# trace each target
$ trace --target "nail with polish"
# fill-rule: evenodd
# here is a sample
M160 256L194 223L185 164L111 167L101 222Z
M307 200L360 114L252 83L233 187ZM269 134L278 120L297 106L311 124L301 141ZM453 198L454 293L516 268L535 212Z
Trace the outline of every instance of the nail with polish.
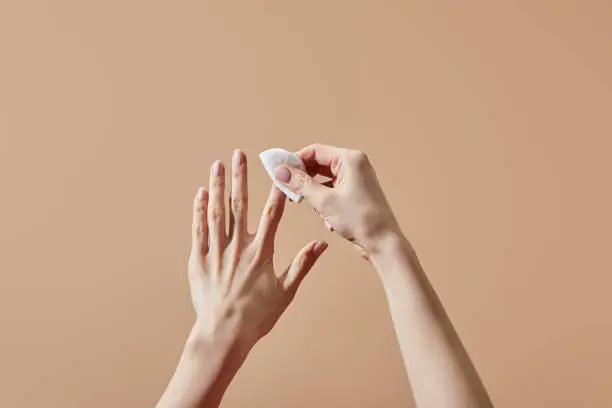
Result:
M313 248L313 253L317 256L319 256L328 246L329 245L325 242L321 241L317 241Z
M203 201L205 197L206 191L204 187L200 187L197 194L197 198L199 201Z
M242 151L238 149L236 149L233 154L233 165L236 167L240 165L244 162L244 155Z
M216 176L221 176L223 168L223 166L221 161L216 161L213 166L213 175Z
M291 178L291 174L290 170L285 167L278 167L275 172L276 179L280 182L284 183L288 183L289 182Z

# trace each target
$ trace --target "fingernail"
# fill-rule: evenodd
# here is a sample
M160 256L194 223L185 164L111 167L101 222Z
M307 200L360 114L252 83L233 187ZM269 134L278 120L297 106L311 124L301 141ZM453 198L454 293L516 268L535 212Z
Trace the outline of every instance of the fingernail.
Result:
M238 149L234 151L233 156L233 164L234 166L238 166L242 164L244 161L244 154Z
M329 245L325 242L321 241L317 241L317 242L313 248L313 251L316 256L320 255L328 246Z
M222 171L223 167L222 163L220 161L216 161L213 166L213 175L216 176L221 176Z
M200 187L197 194L197 198L199 201L203 201L205 196L205 192L206 192L205 188L201 187Z
M290 170L285 167L278 167L276 170L275 175L277 180L284 183L288 183L289 182L291 178L291 174Z

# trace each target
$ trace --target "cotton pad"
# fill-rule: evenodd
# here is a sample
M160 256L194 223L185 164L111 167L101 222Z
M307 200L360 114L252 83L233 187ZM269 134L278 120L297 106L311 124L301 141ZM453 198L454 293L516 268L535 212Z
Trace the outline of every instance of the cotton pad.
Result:
M278 148L274 148L265 151L259 154L259 157L264 167L276 186L292 201L296 203L300 203L303 197L287 188L285 185L277 181L275 173L278 166L287 165L305 171L306 169L304 164L298 156L291 152Z

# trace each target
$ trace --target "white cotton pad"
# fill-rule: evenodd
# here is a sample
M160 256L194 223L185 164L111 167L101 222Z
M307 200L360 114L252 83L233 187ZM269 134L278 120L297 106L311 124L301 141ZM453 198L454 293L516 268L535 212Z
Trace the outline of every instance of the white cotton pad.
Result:
M264 167L276 186L293 202L298 203L302 201L302 196L289 190L285 185L277 181L275 174L277 166L286 165L305 171L306 169L304 164L298 156L291 152L278 148L274 148L265 151L259 154L259 157Z

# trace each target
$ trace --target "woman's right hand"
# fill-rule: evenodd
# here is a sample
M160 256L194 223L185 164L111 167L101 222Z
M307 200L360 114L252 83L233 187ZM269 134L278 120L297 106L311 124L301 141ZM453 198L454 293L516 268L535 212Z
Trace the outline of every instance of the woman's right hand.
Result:
M374 170L365 153L357 150L314 144L295 152L303 161L306 167L306 172L287 166L280 166L276 171L277 180L284 183L293 191L303 196L325 220L329 227L354 244L365 259L378 250L382 238L391 235L401 235L399 225L381 188ZM331 178L328 182L322 184L312 178L317 174Z
M413 392L414 400L419 407L493 407L486 390L444 309L420 264L416 255L408 240L404 237L378 182L376 175L366 155L360 151L317 145L312 145L296 153L305 162L306 172L288 167L280 167L276 173L276 180L283 181L291 189L305 197L336 231L359 247L360 252L372 261L380 276L386 293L391 316ZM332 178L331 182L322 184L312 178L316 173Z

